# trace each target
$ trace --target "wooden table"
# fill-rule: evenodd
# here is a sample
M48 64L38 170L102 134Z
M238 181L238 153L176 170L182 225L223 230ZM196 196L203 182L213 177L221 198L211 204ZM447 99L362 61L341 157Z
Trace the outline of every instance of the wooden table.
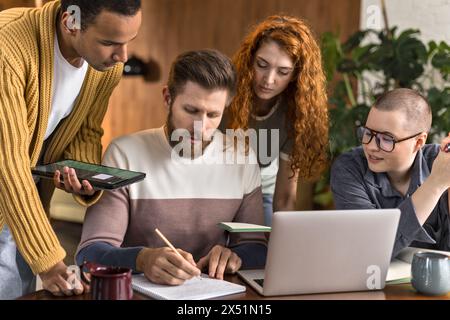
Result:
M410 284L387 285L383 291L359 292L327 294L303 295L286 296L272 297L264 297L259 294L249 286L244 283L235 275L231 276L227 276L225 280L244 285L247 287L246 292L239 294L222 297L217 300L450 300L450 293L444 296L435 297L425 296L417 293ZM45 291L39 291L37 292L20 298L17 300L92 300L90 293L79 296L67 297L56 297ZM149 300L150 298L136 292L134 294L133 300Z

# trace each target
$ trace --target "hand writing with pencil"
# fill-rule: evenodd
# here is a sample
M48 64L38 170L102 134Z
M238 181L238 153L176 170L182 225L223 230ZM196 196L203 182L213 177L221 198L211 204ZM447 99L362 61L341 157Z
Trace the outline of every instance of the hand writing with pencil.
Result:
M179 285L183 284L185 281L197 276L200 276L201 272L197 267L192 255L191 254L180 249L175 249L168 239L157 229L155 231L160 238L166 243L168 247L156 248L146 248L140 251L137 257L136 266L138 272L143 272L146 277L151 281L158 284Z
M180 249L177 250L181 257L168 247L163 247L159 248L146 248L141 250L137 258L136 267L138 272L143 272L148 279L154 283L172 285L181 285L187 280L194 278L192 277L200 276L201 272L197 267L191 254Z
M214 246L208 254L195 263L192 254L180 249L176 249L164 235L157 229L155 231L160 238L166 243L167 247L155 248L145 248L140 251L136 260L136 268L138 272L143 272L148 280L158 284L182 285L185 281L201 275L201 270L207 269L209 277L223 280L224 273L234 273L238 271L242 264L242 262L238 255L233 252L229 249L219 245Z

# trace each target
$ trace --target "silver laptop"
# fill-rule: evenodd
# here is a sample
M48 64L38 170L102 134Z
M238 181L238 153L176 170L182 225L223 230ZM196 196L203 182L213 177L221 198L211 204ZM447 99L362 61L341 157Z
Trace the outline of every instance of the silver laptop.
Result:
M302 294L380 290L384 288L400 216L400 209L380 209L376 210L353 210L277 212L274 214L265 270L241 270L237 274L261 295L268 296Z

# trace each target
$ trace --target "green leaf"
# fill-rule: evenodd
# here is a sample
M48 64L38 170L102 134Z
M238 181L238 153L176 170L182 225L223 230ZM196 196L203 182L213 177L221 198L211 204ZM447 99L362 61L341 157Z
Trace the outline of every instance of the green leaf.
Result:
M360 45L362 41L370 31L368 30L361 30L363 31L359 31L350 36L348 40L342 45L342 48L345 53L349 53L350 52L355 48L356 48Z
M439 49L442 50L450 51L450 44L449 46L446 42L442 41L441 41L439 45Z
M405 29L396 40L399 44L400 43L404 41L408 41L406 40L413 38L416 38L411 36L416 35L420 35L420 31L415 29Z
M342 73L350 73L354 71L358 70L357 67L356 61L355 61L351 59L342 59L339 63L337 67L337 70Z
M342 58L342 54L341 54L339 46L340 46L338 36L330 32L327 32L322 35L321 40L321 46L323 62L324 70L326 75L327 81L331 81L333 78L336 71L337 65Z
M438 48L438 44L434 41L433 40L428 43L428 59Z

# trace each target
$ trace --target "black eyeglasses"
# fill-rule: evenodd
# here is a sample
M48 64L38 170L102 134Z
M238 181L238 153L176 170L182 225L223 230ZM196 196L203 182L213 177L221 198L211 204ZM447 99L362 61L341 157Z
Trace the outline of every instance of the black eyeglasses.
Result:
M395 139L390 133L384 132L380 132L363 126L357 127L357 136L359 141L363 144L369 144L372 140L374 136L378 148L386 152L391 152L394 150L396 143L408 140L416 137L422 133L422 131L414 135L405 138L399 139Z

